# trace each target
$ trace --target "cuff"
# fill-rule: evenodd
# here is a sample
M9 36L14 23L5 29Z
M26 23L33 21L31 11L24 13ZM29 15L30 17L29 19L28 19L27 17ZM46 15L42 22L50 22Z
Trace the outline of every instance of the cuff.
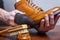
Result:
M15 23L20 24L27 24L31 26L35 25L34 24L34 21L28 17L24 14L16 13L14 20Z

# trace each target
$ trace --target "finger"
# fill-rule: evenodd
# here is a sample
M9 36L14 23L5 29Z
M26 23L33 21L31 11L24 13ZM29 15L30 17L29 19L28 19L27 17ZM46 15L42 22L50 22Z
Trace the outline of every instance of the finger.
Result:
M43 18L40 23L40 27L37 29L40 31L44 31L44 22L45 22Z
M54 14L52 13L49 15L50 19L50 28L53 29L54 27Z
M52 24L53 26L54 22L54 14L52 13L49 15L50 19L50 24Z
M45 26L48 27L49 27L49 17L46 13L45 18Z
M45 31L49 31L50 29L49 18L49 17L46 13L45 18Z

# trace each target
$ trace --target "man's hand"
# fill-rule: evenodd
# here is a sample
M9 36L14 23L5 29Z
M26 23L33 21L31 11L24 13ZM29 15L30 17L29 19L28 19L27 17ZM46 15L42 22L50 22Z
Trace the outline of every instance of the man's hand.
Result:
M46 13L45 18L41 20L40 27L38 28L38 31L40 31L40 32L46 32L52 29L54 29L55 26L60 16L60 14L57 15L56 18L52 12L50 15L48 15ZM54 18L55 17L55 18Z
M11 26L16 26L19 25L15 23L14 20L16 13L24 14L26 14L22 12L17 10L13 10L15 11L8 12L10 13L9 24Z
M46 14L44 19L42 19L40 23L40 27L37 29L42 32L46 32L54 28L56 23L60 16L60 14L58 14L55 18L54 20L54 14L52 13L49 15ZM26 14L17 10L11 11L13 12L8 12L2 9L0 9L0 20L10 25L10 26L14 26L19 25L15 23L14 20L16 13L24 14Z
M15 23L14 20L16 13L24 14L26 13L21 12L17 10L16 10L9 12L6 11L0 8L0 19L1 21L6 23L7 24L11 26L14 26L19 25Z

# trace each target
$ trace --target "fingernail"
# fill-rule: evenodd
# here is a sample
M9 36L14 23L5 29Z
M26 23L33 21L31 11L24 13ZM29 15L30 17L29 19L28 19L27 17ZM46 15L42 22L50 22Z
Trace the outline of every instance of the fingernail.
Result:
M41 20L44 21L44 19Z
M44 15L47 16L48 16L48 14Z
M52 11L51 14L53 14Z
M49 20L49 18L47 14L45 16L46 21L47 20Z
M54 18L54 14L52 12L50 15L51 18Z

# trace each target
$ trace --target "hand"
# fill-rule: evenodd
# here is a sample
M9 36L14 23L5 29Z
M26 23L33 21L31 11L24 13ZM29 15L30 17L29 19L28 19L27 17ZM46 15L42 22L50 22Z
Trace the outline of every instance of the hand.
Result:
M26 13L21 12L17 10L16 10L9 12L6 11L0 8L0 19L1 21L6 23L7 24L11 26L14 26L19 25L14 22L14 18L16 13L24 14Z
M38 29L39 32L47 32L52 29L54 29L54 28L56 24L58 19L59 19L60 15L59 13L55 18L54 20L54 14L52 13L49 15L46 14L44 19L41 20L40 27Z
M11 26L15 26L19 25L15 23L14 20L16 13L24 14L26 14L22 12L17 10L13 10L15 11L9 12L10 13L10 17L9 20L10 18L9 25Z

